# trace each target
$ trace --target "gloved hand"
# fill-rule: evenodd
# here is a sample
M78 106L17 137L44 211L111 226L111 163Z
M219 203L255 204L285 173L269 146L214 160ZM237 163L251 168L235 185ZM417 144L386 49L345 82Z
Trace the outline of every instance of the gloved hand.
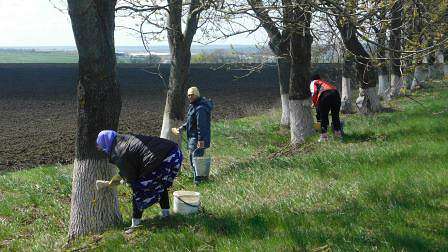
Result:
M171 131L174 135L179 135L180 133L180 132L179 128L172 128Z
M101 180L96 180L96 189L99 190L109 187L109 181Z
M121 177L118 175L114 175L116 176L113 176L111 180L109 182L109 186L111 187L115 187L119 185L119 183L120 185L122 180Z
M121 177L119 175L114 175L110 181L101 180L97 180L96 182L96 186L97 190L98 190L109 187L115 187L120 184L123 184Z

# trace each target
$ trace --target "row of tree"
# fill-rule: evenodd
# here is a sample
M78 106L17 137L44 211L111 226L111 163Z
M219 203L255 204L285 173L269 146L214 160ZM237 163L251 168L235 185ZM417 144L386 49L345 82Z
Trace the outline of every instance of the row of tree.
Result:
M301 144L312 132L312 119L308 88L311 64L312 44L333 46L335 52L344 57L342 87L343 111L352 112L350 81L355 81L361 90L355 103L360 112L365 114L381 111L380 98L391 99L399 95L402 88L424 86L433 56L447 71L445 61L446 56L448 12L445 1L434 0L255 0L121 0L68 0L68 7L79 55L78 102L78 126L75 157L69 235L70 239L86 233L102 231L121 221L116 195L114 191L97 192L94 187L96 179L110 179L114 170L95 148L96 134L103 129L117 129L121 107L121 100L116 75L116 63L114 41L115 16L130 17L138 21L137 26L127 27L138 34L147 48L150 41L166 37L170 47L171 64L161 136L173 140L170 129L184 119L185 97L191 58L191 46L197 35L200 41L212 42L218 39L244 33L252 33L258 29L264 29L267 35L269 47L276 56L278 69L278 79L282 104L281 124L290 128L292 145ZM403 83L403 73L411 77L412 85Z

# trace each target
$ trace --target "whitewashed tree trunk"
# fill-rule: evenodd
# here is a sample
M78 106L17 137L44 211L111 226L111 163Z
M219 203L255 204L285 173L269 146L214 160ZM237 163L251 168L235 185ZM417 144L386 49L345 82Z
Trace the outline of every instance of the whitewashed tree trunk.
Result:
M390 80L391 85L390 89L388 93L388 99L391 99L400 95L400 89L404 87L403 85L403 81L402 76L398 75L392 73L391 76L391 82Z
M414 74L411 87L411 90L415 90L419 88L423 88L427 86L426 81L427 83L428 75L428 69L426 64L420 64L415 67Z
M444 55L442 50L438 50L435 52L436 58L436 63L441 64L445 63L444 62Z
M309 81L311 62L311 52L312 38L310 30L311 16L311 12L308 6L304 2L298 1L293 1L292 16L291 22L298 25L291 32L290 42L291 64L289 88L290 129L291 135L291 145L297 145L303 143L307 137L313 134L313 118L311 112L311 105L309 85Z
M347 77L342 77L341 104L341 112L344 113L348 114L353 112L353 110L351 100L351 94L352 96L351 89L351 78Z
M70 237L76 237L87 233L94 232L99 232L111 227L111 225L118 225L122 218L120 213L115 189L104 189L99 192L95 187L95 181L98 179L105 180L109 180L116 172L113 166L108 164L106 160L75 160L74 165L71 204L70 222L69 223Z
M116 1L97 1L93 5L91 1L81 0L68 0L68 8L79 56L77 92L77 127L75 157L73 176L70 219L68 233L69 241L81 235L103 231L121 222L121 216L118 209L118 201L115 192L108 190L95 191L95 179L110 179L115 173L113 169L95 147L95 140L100 131L106 129L117 129L121 107L121 99L116 74L116 62L114 42L115 16L115 9Z
M290 118L289 99L289 95L287 94L281 94L282 113L281 120L281 124L282 126L289 127L290 123Z
M171 131L172 128L178 128L182 123L182 121L172 119L167 111L165 111L164 114L163 119L161 132L160 137L166 139L176 142L180 147L182 143L181 140L182 139L178 136L175 136Z
M311 105L310 107L311 101L308 99L304 100L290 100L289 103L290 110L291 144L296 145L303 143L307 137L313 134L313 119L311 111Z
M198 28L198 23L202 9L199 0L192 0L189 4L189 9L184 31L182 31L182 19L183 15L182 11L183 1L179 0L168 0L168 25L167 32L171 58L171 62L169 82L160 137L168 139L177 142L180 146L180 138L171 133L171 128L178 127L184 118L185 111L186 89L190 67L191 51L191 44Z
M359 95L356 101L356 104L361 114L368 114L372 112L378 112L382 109L381 108L380 100L375 87L371 87L371 88L362 89L361 87L359 90Z
M446 66L444 60L444 55L443 50L440 49L435 52L435 64L436 72L435 77L438 79L442 79L446 76L445 71Z
M390 87L389 79L387 74L381 74L381 72L378 76L378 95L381 97L385 98L388 91Z
M377 73L371 57L357 37L357 27L350 22L347 22L342 15L337 18L337 25L344 43L345 47L354 57L356 64L356 77L360 84L362 92L361 90L356 101L356 105L361 113L366 114L379 111L381 108L376 88L378 79Z
M395 0L390 11L391 12L390 31L390 48L394 49L390 53L391 58L390 63L391 73L390 88L386 98L391 99L400 95L400 91L403 86L402 73L401 67L402 67L401 57L402 43L402 26L403 4L403 0Z
M413 73L409 73L403 76L403 83L404 81L403 85L405 89L410 90L412 85L413 77Z
M285 127L289 127L290 121L289 112L290 114L289 103L289 89L290 67L290 61L288 52L289 52L285 44L289 44L284 42L282 43L278 42L276 43L280 43L279 48L277 51L278 56L277 60L277 64L279 88L281 97L282 109L281 125Z

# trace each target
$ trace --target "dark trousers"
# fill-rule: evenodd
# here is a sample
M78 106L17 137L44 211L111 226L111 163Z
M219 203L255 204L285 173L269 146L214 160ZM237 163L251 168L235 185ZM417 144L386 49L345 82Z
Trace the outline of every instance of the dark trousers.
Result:
M161 209L169 209L170 207L168 191L165 187L165 190L162 192L161 197L159 203ZM133 209L133 218L137 218L138 219L142 218L143 210L138 209L135 202L134 197L132 201Z
M319 98L318 105L316 109L316 117L317 121L321 122L321 133L326 133L328 129L329 121L329 114L331 111L332 119L333 130L337 131L341 130L341 124L339 116L340 109L341 103L341 99L338 90L329 90L322 93Z

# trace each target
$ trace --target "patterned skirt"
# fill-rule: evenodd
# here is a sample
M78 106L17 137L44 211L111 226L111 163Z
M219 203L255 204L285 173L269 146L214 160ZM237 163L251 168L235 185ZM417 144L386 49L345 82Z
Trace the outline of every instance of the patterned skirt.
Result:
M131 183L131 187L133 191L133 199L138 209L143 210L160 201L161 195L165 189L171 187L173 183L174 179L178 174L182 163L183 157L181 150L179 148L175 148L162 162L160 166L154 171L150 174L138 180Z

